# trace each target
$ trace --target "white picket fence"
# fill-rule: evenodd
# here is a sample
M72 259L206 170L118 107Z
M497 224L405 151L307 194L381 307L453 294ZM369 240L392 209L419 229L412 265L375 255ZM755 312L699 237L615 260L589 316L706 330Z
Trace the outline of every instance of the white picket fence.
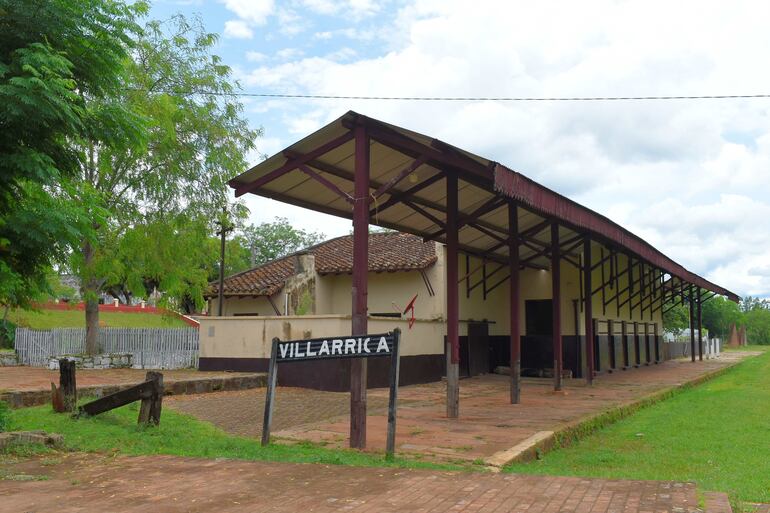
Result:
M197 368L199 351L199 328L100 328L99 333L100 353L133 353L133 368L160 369ZM21 364L33 366L47 366L51 357L67 354L77 354L85 352L85 329L77 328L64 328L45 331L16 328L15 348Z

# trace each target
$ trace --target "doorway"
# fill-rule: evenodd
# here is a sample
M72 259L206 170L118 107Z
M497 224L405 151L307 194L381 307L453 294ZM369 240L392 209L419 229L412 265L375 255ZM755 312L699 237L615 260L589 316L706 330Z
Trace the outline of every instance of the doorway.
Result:
M553 368L553 355L552 338L553 328L552 323L553 317L552 300L525 300L525 335L522 339L521 346L521 376L540 377L545 375L544 370Z

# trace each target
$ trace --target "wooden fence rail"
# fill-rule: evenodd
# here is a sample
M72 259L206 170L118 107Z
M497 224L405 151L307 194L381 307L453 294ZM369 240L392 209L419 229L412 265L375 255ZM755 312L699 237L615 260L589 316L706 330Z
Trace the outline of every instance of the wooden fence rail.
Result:
M199 349L199 330L195 328L100 328L99 335L100 353L129 353L133 355L133 368L160 369L197 368ZM17 328L16 332L15 347L21 364L33 366L47 366L50 358L68 354L79 354L85 352L85 329L77 328L65 328L46 331Z

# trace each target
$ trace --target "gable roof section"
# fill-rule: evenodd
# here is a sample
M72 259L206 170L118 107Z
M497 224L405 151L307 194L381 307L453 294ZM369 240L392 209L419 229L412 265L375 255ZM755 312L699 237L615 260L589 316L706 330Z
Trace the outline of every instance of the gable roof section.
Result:
M269 262L249 270L226 277L224 281L224 296L272 296L283 288L284 282L295 273L295 255L306 253L315 256L315 269L318 274L347 274L352 273L353 236L349 235L329 240L296 253ZM437 259L435 243L423 241L420 237L398 232L369 234L369 272L391 272L421 270L433 265ZM218 282L212 282L206 296L213 297L218 294Z
M550 243L550 230L542 228L552 222L559 222L559 244L572 244L585 235L613 251L623 253L670 275L669 292L679 285L691 284L738 301L736 294L691 272L639 237L603 216L565 197L502 165L431 137L350 111L339 118L243 173L229 182L237 196L250 193L351 220L355 156L354 129L363 126L369 139L371 203L369 223L441 242L446 240L442 223L447 211L445 176L451 173L459 178L459 220L464 220L458 232L459 251L503 264L509 262L508 245L502 241L509 236L507 205L509 199L516 200L521 240L526 235L529 243L521 242L519 246L520 263L545 270L550 264L548 254L541 249Z

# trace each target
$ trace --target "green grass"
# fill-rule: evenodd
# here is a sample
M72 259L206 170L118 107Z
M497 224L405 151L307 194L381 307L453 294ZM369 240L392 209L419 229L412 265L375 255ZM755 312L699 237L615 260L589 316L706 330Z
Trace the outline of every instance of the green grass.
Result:
M85 311L73 310L16 310L9 312L9 320L21 327L44 330L56 328L85 328ZM186 327L184 322L175 316L147 313L115 312L99 312L100 325L108 327L136 327L159 328Z
M386 461L384 454L363 453L358 451L329 449L308 443L301 443L292 445L274 444L262 448L258 440L230 435L210 424L166 408L162 413L161 424L156 427L141 427L137 425L138 402L91 418L72 419L69 415L52 413L51 405L11 410L11 430L41 430L63 434L66 448L80 451L132 455L152 455L159 454L194 457L332 464L360 466L424 468L451 470L459 470L460 466L442 465L403 459L398 457L391 461Z
M770 351L758 357L750 358L719 377L641 410L629 417L600 430L568 447L560 448L545 455L541 460L507 466L504 471L518 473L616 478L695 481L701 490L729 492L732 501L770 502ZM768 348L755 346L749 349L764 350Z

